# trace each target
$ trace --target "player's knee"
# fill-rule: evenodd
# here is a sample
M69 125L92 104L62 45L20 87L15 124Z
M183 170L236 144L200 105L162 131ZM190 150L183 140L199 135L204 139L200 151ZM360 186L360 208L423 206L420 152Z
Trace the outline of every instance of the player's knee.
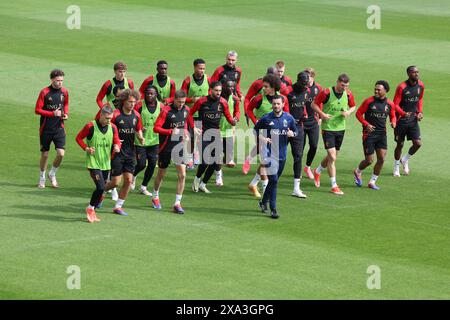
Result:
M143 171L141 170L145 169L145 161L140 161L137 163L137 167L138 171Z
M120 180L116 179L112 179L109 183L109 184L111 187L112 188L117 188L119 185Z
M159 169L157 175L159 179L161 179L165 176L166 170L166 168L161 168L161 166L159 166Z
M422 145L422 144L421 140L415 140L414 139L413 144L418 150Z
M178 178L181 180L185 180L186 176L186 173L184 172L178 172Z
M46 159L46 157L47 159L49 155L49 151L44 151L41 153L41 157Z
M329 154L328 156L328 160L331 162L335 162L336 160L336 154Z
M372 157L368 157L367 159L366 157L366 162L369 166L370 165L373 163L374 159Z
M155 168L157 163L157 162L156 158L153 162L153 160L151 161L149 161L148 166L148 168Z
M65 154L65 150L63 149L57 149L57 156L62 157L60 158L64 157Z
M109 184L110 187L109 190L116 188L119 186L119 183L118 183L111 181Z
M128 176L124 177L124 184L129 185L131 185L132 181L132 176L130 175L126 175Z

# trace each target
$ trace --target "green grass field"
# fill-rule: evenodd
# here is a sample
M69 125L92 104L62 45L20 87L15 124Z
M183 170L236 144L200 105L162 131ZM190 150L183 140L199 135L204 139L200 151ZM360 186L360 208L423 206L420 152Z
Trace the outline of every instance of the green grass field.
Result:
M448 169L450 113L448 109L448 89L450 82L450 7L449 1L376 1L381 9L381 30L368 30L366 9L373 1L236 1L143 1L40 1L30 0L0 3L0 108L2 116L0 238L0 299L450 299L450 293L450 178ZM424 101L425 118L421 124L424 146L410 161L412 175L396 179L391 176L394 141L390 131L388 159L379 182L380 192L354 186L352 170L362 158L360 125L354 117L350 120L338 166L337 180L346 194L339 198L330 193L326 174L322 179L323 187L316 189L311 181L304 179L301 187L308 197L305 201L291 197L292 181L291 157L280 182L278 204L281 219L274 221L261 214L246 188L252 176L243 176L239 168L225 169L224 186L220 190L211 184L212 195L194 194L190 189L194 173L189 170L183 202L187 214L180 216L170 213L175 191L175 171L172 166L161 190L162 212L156 212L145 197L133 192L125 204L131 216L123 217L111 214L112 200L107 200L99 213L102 223L86 224L84 210L94 186L84 166L84 154L74 140L76 133L98 112L95 97L103 82L111 78L113 62L123 59L128 65L128 74L138 86L147 75L154 72L157 59L169 61L169 73L179 87L183 78L191 73L193 58L204 57L208 74L224 62L226 51L237 50L243 73L243 91L276 60L283 59L287 65L286 73L293 77L306 66L314 66L319 84L332 86L338 73L347 72L358 105L372 94L374 81L387 79L393 88L389 95L392 99L397 84L406 78L405 67L416 63L426 86ZM48 74L55 66L66 71L65 83L70 95L70 120L66 122L68 138L66 157L58 174L60 189L38 189L39 162L38 117L33 113L38 91L49 83ZM81 7L81 30L68 30L66 8L73 3ZM81 268L81 290L67 290L67 266L76 265ZM369 290L366 285L370 264L381 268L381 290ZM321 142L314 166L324 152ZM365 180L369 179L370 169L364 173Z

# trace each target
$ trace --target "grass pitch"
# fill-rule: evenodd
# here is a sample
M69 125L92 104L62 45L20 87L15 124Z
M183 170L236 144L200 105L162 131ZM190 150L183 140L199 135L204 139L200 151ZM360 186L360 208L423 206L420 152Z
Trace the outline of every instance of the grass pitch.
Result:
M81 30L68 30L66 25L68 1L28 1L0 3L0 72L2 131L0 234L0 299L450 299L450 261L449 174L446 168L450 146L448 135L450 113L447 106L450 64L449 2L442 0L424 4L420 1L378 1L381 11L381 30L369 30L366 26L368 1L346 1L338 4L333 1L126 1L78 1L81 11ZM211 75L216 66L223 64L226 51L237 50L243 73L242 86L244 90L279 58L287 63L286 73L293 77L307 65L317 69L317 81L324 86L332 86L338 73L348 72L358 105L371 94L376 80L387 79L393 88L389 95L393 99L395 86L406 78L405 66L417 64L426 87L424 102L425 118L421 124L424 146L410 161L412 175L395 179L391 176L394 142L390 131L388 157L379 185L383 188L379 192L353 186L352 170L363 157L359 122L351 118L337 166L337 180L346 194L342 198L330 194L325 173L320 190L310 181L303 179L302 188L309 198L302 200L291 197L292 171L290 158L280 182L278 197L279 221L274 221L262 215L246 188L251 176L243 176L239 168L224 170L225 186L219 189L211 185L212 195L195 194L189 189L194 173L189 170L183 203L187 214L180 216L170 213L175 191L175 169L170 170L161 190L162 212L151 209L149 200L133 191L126 202L130 217L111 215L112 200L108 200L99 212L102 222L94 225L84 222L84 210L94 186L84 166L84 155L74 140L76 133L98 112L95 97L102 83L112 77L112 63L122 59L128 64L128 75L138 87L147 74L154 73L157 59L169 61L169 74L180 88L183 77L192 72L192 60L202 56L207 62L207 73ZM60 189L37 190L39 154L38 118L34 113L34 104L40 89L47 85L49 71L56 67L63 69L70 96L70 120L66 122L67 135L66 157L58 174ZM67 290L67 267L78 265L81 271L81 290ZM368 290L367 267L378 265L381 271L381 290ZM321 142L314 166L324 154ZM363 176L367 182L371 170L366 170Z

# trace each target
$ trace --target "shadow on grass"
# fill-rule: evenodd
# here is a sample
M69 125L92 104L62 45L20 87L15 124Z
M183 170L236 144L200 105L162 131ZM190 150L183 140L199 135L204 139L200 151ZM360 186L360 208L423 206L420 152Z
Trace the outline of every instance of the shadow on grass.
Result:
M13 218L29 220L43 220L61 222L83 222L83 211L77 206L73 205L65 205L63 206L59 204L53 205L28 205L22 204L20 205L11 206L11 209L16 209L30 211L37 211L37 213L12 213L0 216L2 218ZM48 214L44 214L43 212L49 212Z
M67 170L74 171L79 171L86 172L86 175L88 175L88 172L83 162L78 162L80 163L74 162L64 162L64 160L61 166L61 171ZM39 171L39 164L22 163L17 165L19 167L30 168L34 168ZM49 161L50 163L51 165L51 161ZM51 156L50 159L52 159ZM39 177L38 175L37 178Z
M196 213L202 213L214 215L215 214L225 215L238 216L244 216L258 218L267 218L268 216L264 214L262 214L257 205L257 202L255 202L255 210L243 209L235 208L237 209L231 208L221 208L223 207L208 208L196 206L189 206L189 210Z
M90 184L84 188L78 187L68 187L62 186L56 189L49 186L43 189L39 189L36 184L19 183L7 182L2 182L2 187L15 187L22 188L21 190L15 191L16 193L42 196L49 197L50 193L53 195L64 196L68 196L72 197L77 196L90 197L93 189L94 191L95 186Z

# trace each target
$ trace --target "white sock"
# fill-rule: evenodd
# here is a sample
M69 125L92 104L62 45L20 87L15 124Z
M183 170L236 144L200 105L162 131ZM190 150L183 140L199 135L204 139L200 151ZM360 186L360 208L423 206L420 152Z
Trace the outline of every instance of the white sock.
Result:
M269 180L267 179L265 180L261 180L262 190L264 194L264 192L268 184Z
M222 177L222 170L217 170L219 171L215 171L216 175L217 178Z
M176 195L175 205L179 204L178 205L181 203L182 195L176 194Z
M256 186L261 179L261 176L257 173L256 172L255 176L251 182L250 185L255 186Z
M45 175L46 171L44 170L45 171L40 171L40 177L41 179L45 179Z
M143 185L141 185L140 190L144 191L147 190L147 187Z
M316 169L316 172L320 174L323 170L324 169L321 165L320 163L319 165Z
M330 177L331 186L332 188L337 187L336 178L337 177Z
M95 207L89 204L88 207L90 209L95 209Z
M116 202L115 207L115 208L119 208L123 207L125 200L119 198Z
M404 162L408 162L409 158L410 160L411 155L408 153L402 157L401 161Z
M157 199L158 197L159 199L159 190L153 190L153 198Z
M394 164L395 166L399 166L400 164L400 160L394 160Z
M55 167L53 165L49 173L50 176L55 176L58 169L58 167Z
M362 172L363 171L359 169L359 167L356 168L356 172L359 176Z
M300 190L300 179L294 179L294 190Z
M206 186L206 184L202 181L199 186L201 188L205 188Z
M374 184L375 184L378 178L378 176L374 174L373 173L369 183Z

